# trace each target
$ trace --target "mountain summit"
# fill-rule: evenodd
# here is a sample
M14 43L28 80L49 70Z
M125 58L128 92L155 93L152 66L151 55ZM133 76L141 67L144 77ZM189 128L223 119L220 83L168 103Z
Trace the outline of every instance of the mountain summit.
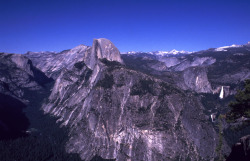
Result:
M123 63L122 58L121 60L120 52L110 40L103 38L99 38L101 39L94 39L93 43L92 48L85 53L84 61L87 66L91 69L93 69L93 68L96 64L97 59L106 59L110 61L116 61L122 63Z
M173 55L186 54L190 54L194 52L185 51L183 50L179 51L175 49L174 49L170 51L159 51L145 52L141 52L131 51L123 53L125 54L136 54L143 53L159 56L166 56Z

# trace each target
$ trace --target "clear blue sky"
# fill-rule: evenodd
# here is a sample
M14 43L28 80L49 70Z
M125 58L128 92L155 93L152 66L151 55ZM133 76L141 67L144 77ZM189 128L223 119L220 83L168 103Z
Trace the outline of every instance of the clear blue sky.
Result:
M244 44L250 41L250 0L168 0L69 0L0 0L0 52L23 53L30 51L59 51L72 48L80 44L92 45L93 38L108 38L116 45L121 52L130 51L144 51L167 50L175 49L180 50L196 51L209 48L235 44Z

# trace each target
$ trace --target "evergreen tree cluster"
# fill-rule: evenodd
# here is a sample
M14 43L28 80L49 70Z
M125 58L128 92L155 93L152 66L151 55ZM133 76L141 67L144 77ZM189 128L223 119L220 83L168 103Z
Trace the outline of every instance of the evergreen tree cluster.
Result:
M241 117L250 118L250 79L246 79L248 80L245 80L245 85L243 90L239 90L235 96L235 101L230 103L229 105L231 109L231 110L227 115L227 120L230 121L234 121L239 118Z

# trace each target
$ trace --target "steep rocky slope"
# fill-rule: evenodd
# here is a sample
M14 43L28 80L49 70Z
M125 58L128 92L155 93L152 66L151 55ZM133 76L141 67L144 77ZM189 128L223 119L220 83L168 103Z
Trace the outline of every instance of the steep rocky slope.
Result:
M59 124L69 128L68 136L63 135L62 141L68 140L65 146L68 153L78 153L83 160L100 159L133 160L213 160L222 154L226 156L230 155L230 148L240 137L249 134L249 128L242 125L229 124L218 119L219 115L228 111L228 104L237 90L242 87L242 81L250 77L250 44L240 46L224 47L185 54L165 55L142 53L124 54L120 55L119 51L111 41L103 39L94 39L92 47L80 45L70 50L66 50L58 53L52 52L29 52L23 55L0 53L0 133L8 131L12 133L9 129L16 129L22 132L35 123L33 107L38 110L42 104L42 109L45 113L55 116ZM51 140L50 136L43 136L42 139ZM23 109L28 103L32 108ZM23 123L15 127L16 121ZM44 103L43 99L47 97L51 93L48 99ZM48 86L52 79L56 81ZM41 127L38 122L35 127ZM46 135L50 135L47 128ZM53 132L53 137L58 132ZM64 141L60 146L64 147ZM42 158L48 158L45 154ZM35 141L40 144L39 139ZM49 153L53 155L54 151Z
M26 106L30 101L24 97L30 92L38 93L42 91L44 87L43 86L47 83L51 81L50 79L46 77L43 73L34 67L29 59L22 55L14 54L0 53L0 139L5 138L15 138L23 134L23 133L28 127L29 123L28 119L23 111Z
M235 94L238 85L246 79L250 79L250 49L249 44L240 46L223 48L223 50L212 49L196 52L190 54L168 55L164 56L160 56L144 53L124 54L122 56L126 64L134 69L149 73L167 81L174 79L173 83L185 90L189 90L194 91L200 93L215 93L219 94L223 86L226 91L224 91L226 96L230 95ZM135 66L139 63L139 67Z
M43 84L53 81L44 75L46 74L43 73L35 67L34 67L32 63L29 59L22 55L18 54L14 54L0 53L0 74L1 72L0 79L0 92L3 94L10 95L10 96L21 100L24 94L25 90L29 90L33 91L35 90L39 90L43 88Z
M70 127L70 138L67 144L66 148L68 152L78 152L83 160L89 160L97 155L105 159L130 160L170 160L179 159L183 160L187 159L196 160L203 159L210 160L216 156L215 150L217 142L217 135L212 125L205 116L203 112L203 106L199 101L192 93L188 92L187 93L175 86L146 74L130 69L123 65L123 62L118 51L111 42L105 39L94 40L93 47L86 54L83 61L76 63L72 69L64 69L57 79L52 92L48 100L43 106L44 112L57 116L64 125Z
M85 54L86 50L90 49L89 48L89 47L84 45L80 45L70 50L65 50L61 52L55 53L57 52L29 52L25 54L24 55L30 59L36 67L42 71L49 77L55 79L59 76L60 73L63 68L67 68L69 69L78 61L82 60Z
M186 55L181 54L177 55L158 56L145 53L124 54L122 57L126 65L135 70L138 70L147 73L177 86L182 89L195 92L199 98L205 109L204 110L206 117L210 117L213 124L217 131L222 134L226 142L221 145L227 144L230 148L242 136L249 134L249 128L247 125L240 123L229 124L224 121L221 132L215 127L220 124L218 120L219 116L224 114L229 110L228 103L233 100L233 96L238 89L242 89L244 80L250 78L250 48L249 43L245 45L231 46L215 49L210 49L193 53ZM224 156L228 156L229 152L223 151ZM217 146L217 152L220 151ZM158 65L158 69L154 67ZM135 65L139 64L139 66Z

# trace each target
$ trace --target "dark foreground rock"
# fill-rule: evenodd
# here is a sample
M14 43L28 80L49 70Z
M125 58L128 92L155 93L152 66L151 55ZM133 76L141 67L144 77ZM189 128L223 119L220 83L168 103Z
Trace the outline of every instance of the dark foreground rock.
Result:
M232 147L232 151L227 159L227 161L238 161L236 160L243 161L249 161L250 159L250 135L248 135L243 137Z

